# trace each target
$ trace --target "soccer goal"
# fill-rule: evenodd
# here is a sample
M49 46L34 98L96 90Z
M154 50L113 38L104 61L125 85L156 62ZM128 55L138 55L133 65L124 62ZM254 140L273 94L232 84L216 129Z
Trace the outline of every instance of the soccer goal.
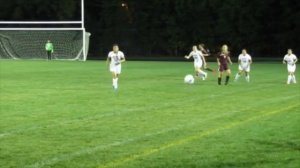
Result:
M79 60L84 61L87 59L87 55L89 46L89 38L91 34L85 31L84 20L84 0L81 0L81 21L0 21L0 59L47 59L47 54L45 49L45 45L48 40L52 42L54 47L54 51L52 55L52 59L63 60Z

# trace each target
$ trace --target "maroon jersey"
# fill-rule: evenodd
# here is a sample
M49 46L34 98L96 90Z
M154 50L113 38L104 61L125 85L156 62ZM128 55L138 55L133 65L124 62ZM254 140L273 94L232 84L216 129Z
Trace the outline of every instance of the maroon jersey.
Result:
M217 57L220 63L219 67L219 71L221 72L225 71L229 69L228 65L229 61L229 52L228 54L220 53L219 53Z
M218 58L221 65L227 65L229 62L229 58L230 56L229 55L231 54L227 53L229 54L219 53L217 57Z

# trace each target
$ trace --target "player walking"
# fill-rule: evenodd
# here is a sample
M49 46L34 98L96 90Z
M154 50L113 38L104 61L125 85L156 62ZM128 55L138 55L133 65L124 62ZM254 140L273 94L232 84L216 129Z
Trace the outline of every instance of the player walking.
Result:
M284 56L283 63L286 64L287 64L288 75L287 84L290 84L292 82L296 84L296 78L294 74L294 73L296 69L296 64L298 60L296 56L296 55L293 54L292 49L288 49L288 51L287 55Z
M239 55L238 60L239 67L238 68L238 72L235 77L235 81L237 81L243 72L245 73L245 78L247 82L250 82L250 74L249 76L250 70L250 66L252 63L252 59L250 55L248 54L246 49L243 49L241 54Z
M109 68L111 73L112 73L112 81L113 89L116 90L118 89L118 80L119 76L121 73L121 63L124 62L125 62L125 57L123 52L121 51L119 51L119 46L116 44L114 44L113 47L113 51L109 52L107 59L107 64L109 64Z
M194 60L194 66L196 74L196 76L201 77L204 81L207 77L207 73L202 70L202 68L203 64L205 68L206 64L206 62L203 55L201 51L198 50L196 45L191 49L193 49L188 56L185 56L186 59L190 59L192 56Z
M228 47L227 45L223 45L221 49L221 51L218 55L217 57L217 61L219 68L218 84L221 85L222 78L224 70L226 73L226 78L225 85L227 85L229 81L231 73L231 70L229 68L228 63L232 64L232 62L230 58L230 53L228 49Z

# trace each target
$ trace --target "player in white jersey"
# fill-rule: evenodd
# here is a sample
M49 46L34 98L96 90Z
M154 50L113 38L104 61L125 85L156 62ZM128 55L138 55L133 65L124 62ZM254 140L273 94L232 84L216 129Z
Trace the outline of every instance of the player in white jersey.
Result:
M252 59L250 55L248 54L246 49L243 49L241 54L239 55L238 60L239 67L238 68L238 72L235 77L235 81L237 81L243 72L245 73L245 77L247 82L250 82L250 74L249 76L250 70L250 66L252 63Z
M287 84L290 84L292 82L296 84L296 78L294 74L296 69L296 64L298 60L296 56L296 55L293 54L292 49L288 49L288 51L287 55L284 56L283 63L286 64L287 64L288 75Z
M121 63L124 62L125 62L125 57L123 52L119 51L119 46L116 44L114 44L113 47L113 51L109 52L107 59L107 64L109 64L109 69L112 74L112 80L113 88L114 90L118 89L118 80L119 76L121 73Z
M202 53L202 52L197 49L197 46L193 46L193 49L188 56L185 56L186 59L190 59L192 56L194 60L194 66L196 74L196 76L201 77L204 81L207 77L207 73L202 70L202 66L206 67L206 62L204 57Z

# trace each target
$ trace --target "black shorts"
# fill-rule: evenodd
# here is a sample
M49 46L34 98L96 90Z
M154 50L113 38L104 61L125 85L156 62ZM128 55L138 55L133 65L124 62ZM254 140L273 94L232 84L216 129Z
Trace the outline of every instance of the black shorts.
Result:
M219 72L227 71L229 68L228 69L228 64L221 64L219 67Z

